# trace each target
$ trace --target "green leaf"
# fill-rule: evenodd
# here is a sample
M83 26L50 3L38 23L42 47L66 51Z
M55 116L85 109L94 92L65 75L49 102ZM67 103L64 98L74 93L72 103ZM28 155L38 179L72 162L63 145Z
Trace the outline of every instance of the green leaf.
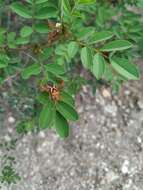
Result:
M41 55L42 59L45 60L47 59L52 55L53 49L52 47L48 47L43 49L43 53Z
M54 106L52 102L50 100L49 103L48 103L45 105L44 105L39 117L39 124L40 128L45 129L46 128L50 128L53 120L54 112Z
M72 41L72 43L71 41L68 45L68 54L70 58L73 58L76 54L78 50L78 46L77 42Z
M61 138L65 138L69 136L69 126L67 120L58 112L56 112L55 121L55 127L57 132Z
M41 19L56 18L57 16L57 10L53 7L46 7L42 8L37 12L36 17L37 19Z
M14 32L9 32L7 35L7 39L9 48L15 48L15 41L16 33Z
M113 75L112 68L110 67L111 66L106 64L105 66L104 79L109 82L113 80Z
M85 68L90 69L91 68L93 63L92 58L92 54L91 49L87 48L89 47L84 47L83 49L82 47L81 54L81 59L82 63Z
M68 104L73 107L74 107L74 101L73 97L66 92L64 91L63 90L60 94L61 100L67 104Z
M65 57L67 57L67 45L65 44L58 44L55 50L55 53L58 55Z
M35 126L33 121L22 121L19 123L18 124L16 127L16 132L19 134L27 134L30 130L31 132L34 127Z
M122 58L119 58L115 57L117 58L113 58L110 60L113 68L121 75L128 79L135 80L139 79L139 72L137 68L134 64L128 63L130 62L126 59Z
M44 105L49 103L49 94L46 92L42 92L38 94L37 99L41 104L45 104Z
M87 41L87 39L91 37L95 32L95 31L94 27L80 27L82 28L78 28L78 32L75 33L76 37L81 41Z
M48 0L36 0L36 2L35 2L37 5L40 4L50 1Z
M142 0L138 0L137 6L140 8L143 8L143 1Z
M21 37L26 37L31 35L33 31L32 27L26 26L25 26L21 29L20 33Z
M94 56L93 63L93 73L97 79L100 79L104 73L105 69L105 60L103 56L99 53L98 53Z
M102 31L104 32L100 32L94 33L94 35L95 36L91 37L90 42L90 44L92 44L104 41L109 39L113 37L113 33L106 31Z
M16 33L14 32L9 32L7 35L7 40L8 42L12 42L15 41Z
M47 33L49 32L49 29L48 24L39 23L34 26L35 27L35 31L39 33L44 33L42 34Z
M6 29L1 27L0 28L0 34L2 34L6 33Z
M24 6L24 4L17 2L15 2L11 4L11 9L20 16L26 18L32 18L31 12L32 12L28 7Z
M29 43L29 38L27 37L23 38L25 37L20 37L16 39L16 44L19 45L24 45Z
M70 0L62 0L62 8L63 14L70 15L71 11L71 7L69 1Z
M96 2L96 0L78 0L78 3L81 4L92 4Z
M132 47L132 45L129 41L125 40L117 40L110 42L104 45L102 49L100 50L103 51L107 52L114 51L118 51L128 49Z
M45 64L46 71L48 71L56 75L56 74L59 75L66 73L65 72L64 68L61 66L57 64L47 64L46 66Z
M78 115L75 109L68 104L65 103L61 101L62 102L58 102L56 105L56 109L68 120L70 120L74 121L78 120Z
M22 73L22 77L23 79L27 79L33 75L38 75L41 71L40 65L38 64L35 64L31 65L24 69Z
M0 60L0 69L4 68L8 66L8 63L4 62L5 61Z
M0 53L0 69L7 67L10 60L8 56L6 54L2 53Z

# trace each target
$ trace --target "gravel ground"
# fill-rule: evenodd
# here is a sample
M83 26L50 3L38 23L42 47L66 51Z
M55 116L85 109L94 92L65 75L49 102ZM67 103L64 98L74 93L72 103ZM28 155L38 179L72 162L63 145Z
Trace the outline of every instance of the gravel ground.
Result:
M125 85L118 96L112 96L109 89L102 89L98 90L95 98L89 92L88 87L84 87L82 91L77 98L77 105L80 116L80 121L77 123L71 124L71 134L69 138L65 140L60 140L55 133L48 131L43 131L36 135L30 134L26 135L19 140L16 145L16 149L12 152L16 157L16 169L22 178L16 185L9 186L3 185L1 190L84 190L143 190L143 106L143 80L140 81L129 83ZM8 141L13 134L14 118L16 116L9 113L4 120L7 127L7 133L3 132L0 136ZM1 150L1 156L3 153Z

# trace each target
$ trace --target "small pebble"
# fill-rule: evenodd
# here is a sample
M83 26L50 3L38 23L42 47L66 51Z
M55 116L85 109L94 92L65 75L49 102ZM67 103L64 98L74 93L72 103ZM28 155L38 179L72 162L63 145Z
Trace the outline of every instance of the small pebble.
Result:
M142 139L139 137L137 137L137 139L138 143L142 143Z
M42 131L39 132L39 137L41 138L45 138L46 136L44 132Z
M111 98L111 92L110 94L109 90L105 89L103 89L102 93L103 97L107 98Z
M123 174L128 174L129 172L129 167L128 169L129 165L129 161L127 160L125 160L122 166L121 170Z
M15 123L15 118L11 116L8 118L8 122L11 124Z
M4 139L8 142L11 141L11 137L9 135L5 135Z

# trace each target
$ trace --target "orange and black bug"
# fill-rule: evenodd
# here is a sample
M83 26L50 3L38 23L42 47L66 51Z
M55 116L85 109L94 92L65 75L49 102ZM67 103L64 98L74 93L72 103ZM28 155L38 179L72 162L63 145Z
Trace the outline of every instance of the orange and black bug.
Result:
M46 84L41 86L41 91L46 92L48 92L50 95L52 99L52 100L57 101L61 100L60 99L60 92L63 87L64 83L64 81L61 81L59 85L57 86L54 85L50 83Z

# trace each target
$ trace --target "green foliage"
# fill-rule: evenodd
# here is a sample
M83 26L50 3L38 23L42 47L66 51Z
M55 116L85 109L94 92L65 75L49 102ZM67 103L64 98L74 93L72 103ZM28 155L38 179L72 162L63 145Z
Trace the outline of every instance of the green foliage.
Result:
M30 130L33 130L35 125L39 129L53 128L58 133L61 138L67 137L69 133L69 121L74 121L78 120L78 115L74 101L75 95L86 80L80 77L80 73L77 72L77 68L83 67L94 76L95 84L100 80L103 80L114 87L118 83L120 85L127 80L135 80L139 79L139 72L135 64L132 63L132 54L138 56L143 49L141 45L143 41L142 25L142 21L138 19L141 16L126 9L126 5L130 2L126 1L116 1L116 6L110 1L80 0L26 0L24 1L15 1L9 5L2 2L3 10L0 9L2 22L0 28L0 77L1 85L5 85L5 81L10 77L15 81L14 85L21 84L26 87L25 94L29 95L29 88L33 88L33 113L29 115L18 124L17 129L17 133L26 133ZM136 2L132 0L132 4L142 7L141 1ZM7 15L7 8L10 14Z
M139 74L138 70L134 64L130 64L128 60L123 58L119 58L115 57L117 58L112 58L111 60L111 64L115 70L121 74L123 76L128 79L137 80L139 78Z
M0 176L0 180L3 184L5 182L10 185L12 183L16 183L19 179L20 181L20 178L18 174L16 173L15 172L15 171L11 165L7 165L3 167L5 168L2 169L2 176Z
M32 18L32 15L30 11L29 13L29 8L31 7L27 7L22 4L23 3L16 2L11 5L11 9L20 16L24 18Z
M14 150L15 148L15 147L17 140L13 139L11 141L7 142L6 143L3 139L3 141L0 145L0 148L4 150L2 151L6 151L4 152L6 153L0 156L1 160L2 167L0 169L0 184L5 184L9 185L17 183L17 181L21 180L19 175L15 170L14 166L16 162L15 157L11 156L11 150Z
M90 69L92 67L93 63L93 59L91 49L87 47L83 47L85 48L82 48L81 53L81 59L82 63L85 68Z
M101 51L106 52L116 51L125 50L132 47L132 44L130 42L123 40L116 40L111 42L110 41L107 45L106 43L101 50Z
M56 130L60 137L63 138L64 138L68 137L69 133L69 126L67 120L58 112L56 112L55 119L55 124Z
M51 127L52 124L53 126L54 116L55 116L54 113L55 112L53 103L51 102L53 101L48 101L48 103L44 105L44 106L40 114L39 121L39 123L40 127L44 129L44 128Z
M98 80L103 77L101 76L104 74L105 68L105 63L106 65L104 57L99 53L98 53L96 54L95 55L93 61L93 73Z

